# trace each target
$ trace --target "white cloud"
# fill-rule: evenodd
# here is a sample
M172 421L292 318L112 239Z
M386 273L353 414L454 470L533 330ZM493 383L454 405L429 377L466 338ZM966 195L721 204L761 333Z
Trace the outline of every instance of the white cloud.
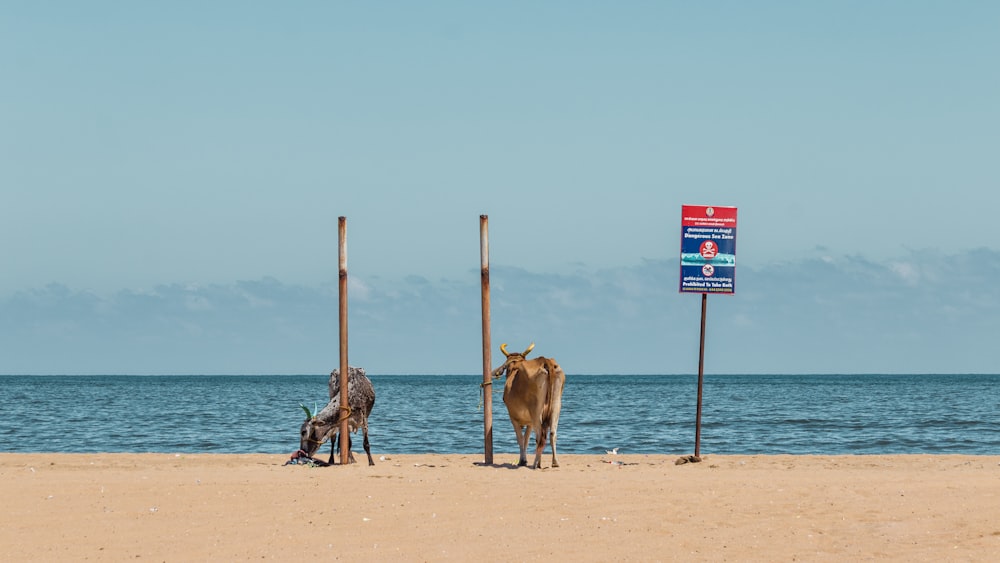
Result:
M736 296L710 296L705 368L714 373L803 372L995 372L987 353L1000 333L1000 253L981 250L955 255L916 252L883 265L857 256L802 260L739 270ZM338 362L338 309L336 283L315 287L285 284L272 277L258 280L196 286L169 284L142 291L124 290L104 298L55 283L0 299L0 373L325 373ZM541 275L510 266L491 269L493 347L504 341L517 348L535 340L537 353L558 357L571 373L690 373L696 370L700 299L676 293L676 261L646 261L632 268ZM471 272L467 279L431 281L421 277L356 279L350 290L350 358L374 373L477 373L482 368L479 272Z
M919 282L920 277L919 272L912 263L898 262L892 262L889 266L891 270L895 273L906 283L913 285Z

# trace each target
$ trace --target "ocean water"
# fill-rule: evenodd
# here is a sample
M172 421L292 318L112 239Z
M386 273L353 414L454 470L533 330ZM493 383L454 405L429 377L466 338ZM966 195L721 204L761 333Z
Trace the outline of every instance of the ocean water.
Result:
M327 375L269 376L0 376L0 452L66 452L291 453L298 448L298 428L305 416L298 404L321 407L327 403ZM875 454L920 453L1000 454L1000 375L705 375L700 452L704 454ZM697 384L696 375L568 375L558 436L559 453L599 454L616 447L623 453L687 454L694 451ZM474 453L483 451L483 413L479 408L481 375L370 375L378 395L369 422L373 455L397 453ZM517 452L514 434L502 401L502 385L493 385L494 452Z

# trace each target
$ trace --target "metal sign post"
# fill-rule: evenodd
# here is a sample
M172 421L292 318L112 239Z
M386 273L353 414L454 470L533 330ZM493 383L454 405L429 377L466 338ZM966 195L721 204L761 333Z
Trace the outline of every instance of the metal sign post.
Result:
M700 461L700 448L704 369L704 357L707 309L707 297L709 293L735 294L736 237L737 207L719 207L699 205L683 205L682 209L680 263L680 293L700 293L702 297L697 394L695 444L693 461Z
M696 459L700 459L700 448L702 405L703 394L705 337L707 304L707 294L702 294L701 313L701 322L697 389L696 425L694 455Z

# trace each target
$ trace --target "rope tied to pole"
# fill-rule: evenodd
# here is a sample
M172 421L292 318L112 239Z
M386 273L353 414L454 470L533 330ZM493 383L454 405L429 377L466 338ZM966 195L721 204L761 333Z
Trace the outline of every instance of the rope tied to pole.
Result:
M353 412L352 407L351 409L350 405L344 406L339 406L340 411L345 411L345 412L343 416L346 417L350 417Z
M480 388L480 395L479 402L477 408L477 412L482 411L484 406L485 390L487 386L492 386L493 382L491 379L491 381L485 382L479 384Z

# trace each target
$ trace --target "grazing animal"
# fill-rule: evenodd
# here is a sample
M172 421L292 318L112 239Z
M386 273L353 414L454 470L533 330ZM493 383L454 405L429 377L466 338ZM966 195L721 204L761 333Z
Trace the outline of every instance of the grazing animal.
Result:
M493 377L498 378L506 372L506 378L503 397L511 421L514 427L520 451L519 466L527 465L526 451L531 432L535 432L536 450L532 469L541 468L541 457L547 438L551 433L552 467L558 467L556 444L562 393L565 382L565 373L555 360L543 357L527 360L526 355L535 347L533 342L523 353L508 353L504 343L500 348L506 358L505 363L492 372Z
M307 417L300 427L300 449L310 457L331 437L337 438L341 417L340 379L339 370L335 369L330 375L329 386L330 402L321 410L314 415L303 405ZM358 368L351 366L348 370L348 387L347 391L349 411L348 424L350 434L361 428L363 433L363 446L368 458L369 465L374 465L370 449L367 420L375 401L375 391L363 368ZM335 449L340 440L335 438L331 443L330 465L334 463ZM354 454L348 451L349 463L355 463Z

